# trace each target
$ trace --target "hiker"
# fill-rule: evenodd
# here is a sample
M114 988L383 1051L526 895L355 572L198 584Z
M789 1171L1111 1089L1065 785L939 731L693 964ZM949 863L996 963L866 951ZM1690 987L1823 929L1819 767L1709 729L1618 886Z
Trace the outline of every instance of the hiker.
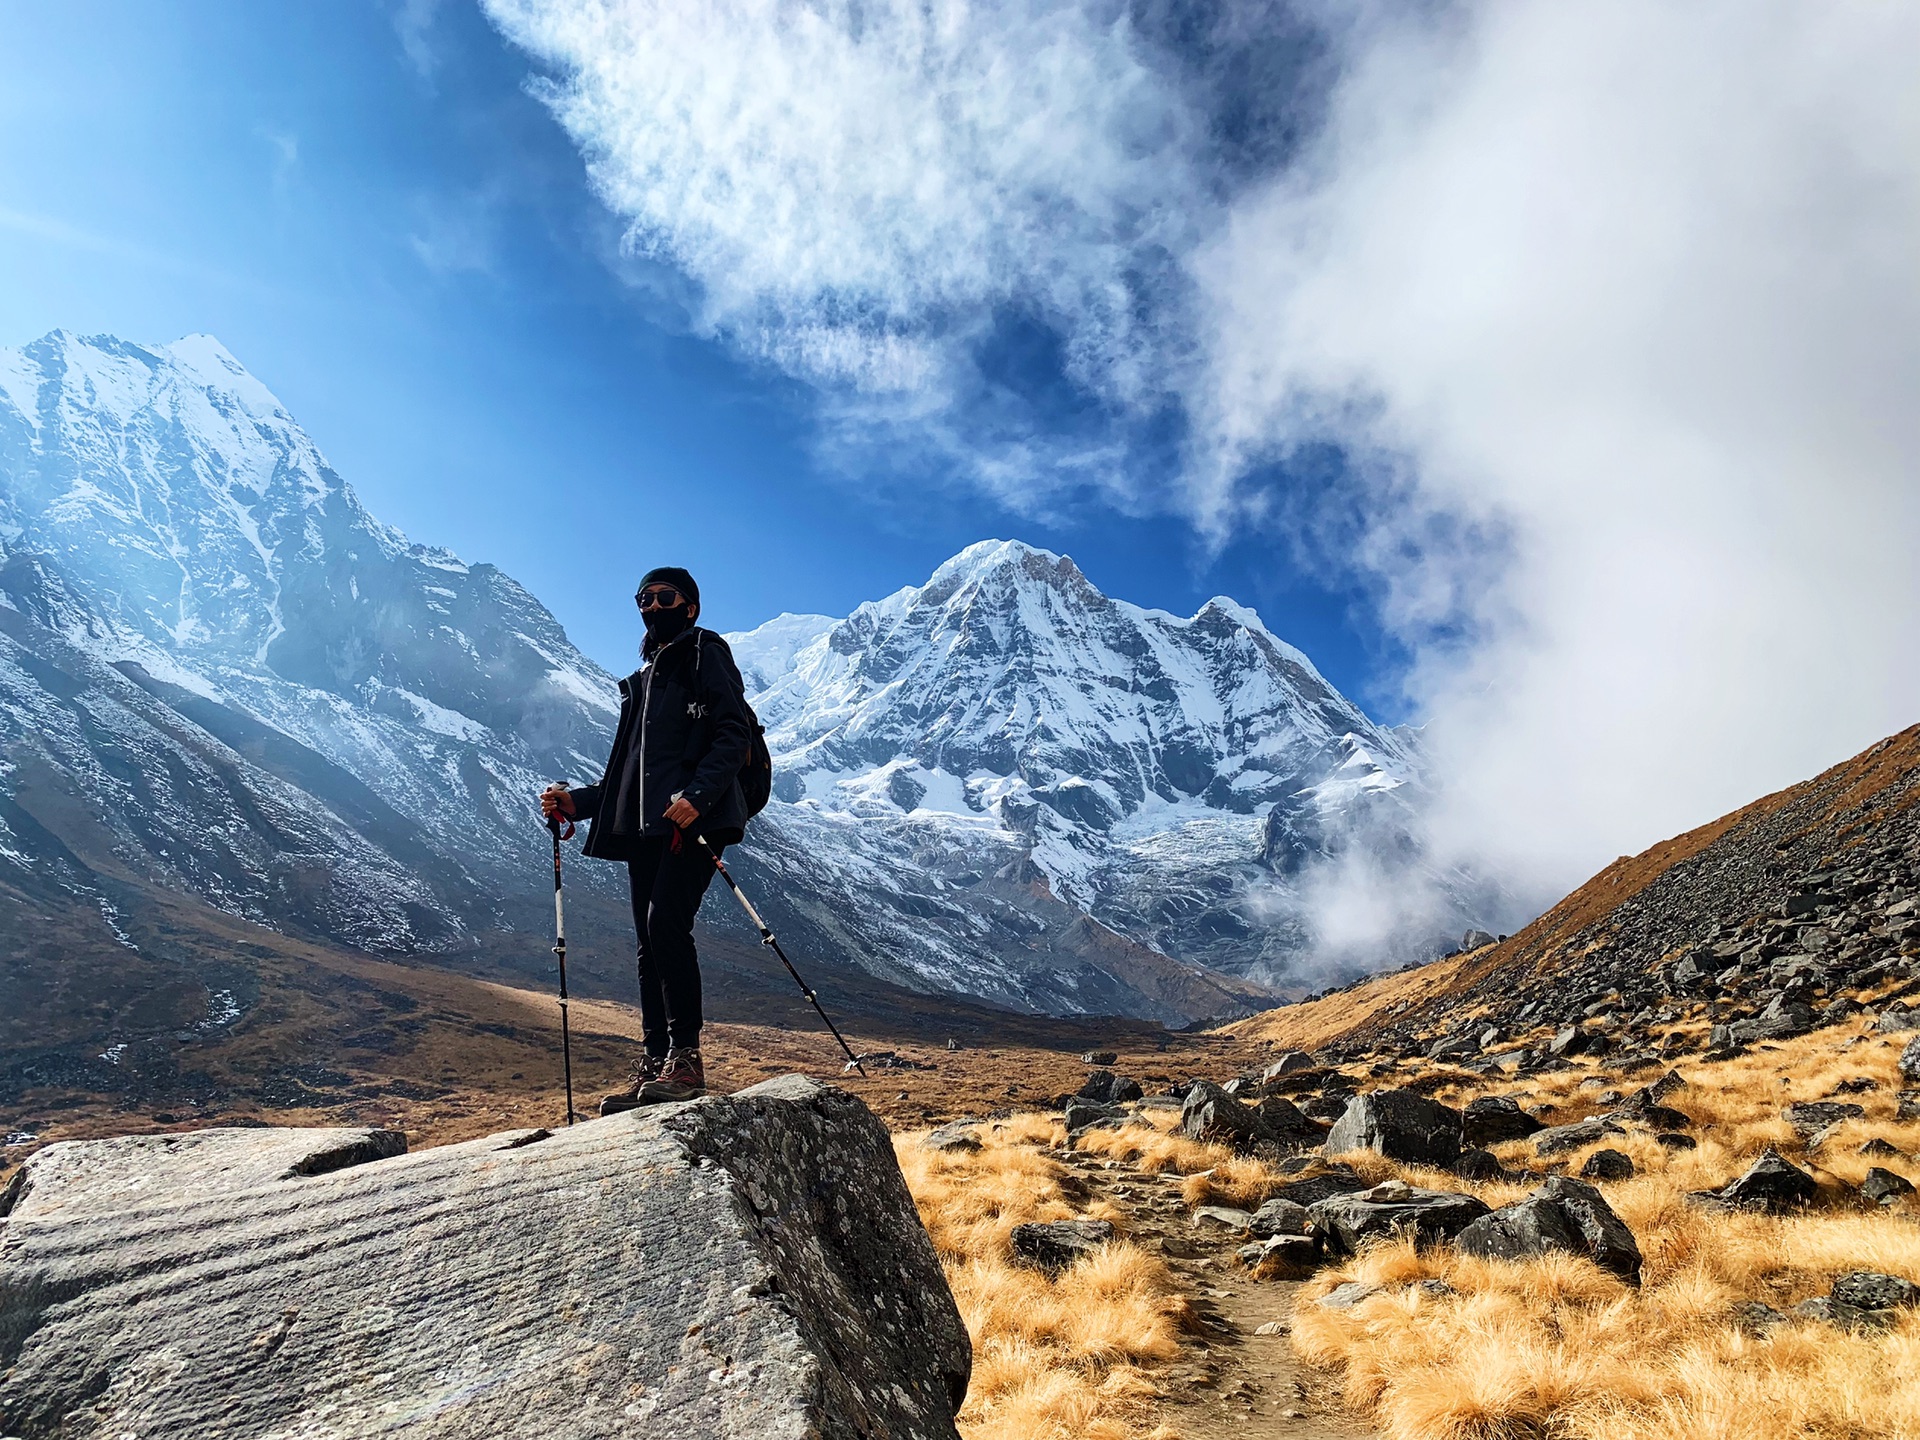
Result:
M603 1115L649 1103L690 1099L704 1093L701 980L692 928L720 851L742 838L749 811L738 780L754 731L742 680L725 639L696 625L700 610L699 587L686 569L662 566L647 572L635 596L646 628L641 669L620 682L621 710L609 760L601 782L574 790L554 784L540 796L545 815L592 821L583 854L628 863L642 1013L643 1052L632 1065L630 1085L602 1100Z

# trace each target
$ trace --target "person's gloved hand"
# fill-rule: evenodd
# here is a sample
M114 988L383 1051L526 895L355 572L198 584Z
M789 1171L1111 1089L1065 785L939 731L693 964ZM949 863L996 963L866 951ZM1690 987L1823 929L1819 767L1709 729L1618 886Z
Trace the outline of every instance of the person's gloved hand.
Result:
M686 829L698 820L700 812L688 801L683 797L676 797L664 813L664 818L678 828Z
M540 796L540 800L543 816L550 820L557 815L561 818L569 820L576 818L576 814L573 799L567 787L556 784L548 787Z

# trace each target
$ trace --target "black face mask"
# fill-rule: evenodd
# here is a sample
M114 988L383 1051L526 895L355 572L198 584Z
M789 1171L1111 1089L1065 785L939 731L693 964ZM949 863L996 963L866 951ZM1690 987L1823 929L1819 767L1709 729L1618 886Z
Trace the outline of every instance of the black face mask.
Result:
M688 605L682 604L668 608L657 608L641 612L646 632L645 652L651 653L683 634L692 624Z

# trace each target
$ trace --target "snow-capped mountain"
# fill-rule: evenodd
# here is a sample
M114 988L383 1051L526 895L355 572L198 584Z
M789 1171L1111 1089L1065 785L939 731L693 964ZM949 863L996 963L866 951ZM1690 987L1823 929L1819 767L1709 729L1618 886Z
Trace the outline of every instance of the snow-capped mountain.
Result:
M986 876L1019 877L1138 945L1272 985L1296 979L1307 959L1328 957L1314 921L1316 878L1358 849L1389 866L1418 867L1419 762L1409 734L1376 726L1250 609L1219 596L1185 619L1105 597L1069 559L1018 542L981 541L942 565L926 583L861 607L844 620L786 615L732 639L774 750L784 824L816 830L815 853L832 853L838 833L897 838L917 868L964 888ZM1453 932L1473 908L1465 899L1435 930ZM1439 933L1400 936L1410 954L1431 946Z
M153 347L58 332L0 358L0 906L86 905L108 946L153 944L138 915L143 885L184 893L288 933L371 950L459 957L502 947L538 958L547 919L543 835L529 807L545 780L597 778L616 713L614 679L575 651L545 607L499 570L418 545L373 519L282 404L209 336ZM1375 726L1250 611L1222 598L1184 619L1103 597L1068 560L1013 542L968 548L927 581L837 619L785 616L731 639L776 751L777 794L740 853L738 869L785 938L818 965L848 964L916 990L943 990L1025 1009L1189 1019L1244 1008L1326 948L1313 918L1313 879L1343 854L1365 854L1397 874L1417 867L1418 759L1406 735ZM612 975L626 967L621 876L595 864L571 871ZM1434 937L1415 926L1396 941L1426 949Z
M529 797L544 779L585 769L600 755L616 709L609 679L574 650L548 611L499 570L416 545L372 518L284 407L212 338L197 335L161 348L56 332L20 350L0 352L0 862L88 891L132 875L189 890L235 913L377 950L447 947L501 924L538 866L543 835L530 820Z

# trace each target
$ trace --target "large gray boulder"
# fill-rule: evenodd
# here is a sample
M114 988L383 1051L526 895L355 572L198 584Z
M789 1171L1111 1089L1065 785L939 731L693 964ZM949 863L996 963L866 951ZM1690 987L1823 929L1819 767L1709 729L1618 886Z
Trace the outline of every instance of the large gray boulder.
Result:
M1381 1090L1355 1096L1325 1139L1325 1150L1330 1155L1366 1148L1396 1161L1448 1168L1457 1160L1462 1145L1462 1117L1460 1111L1405 1090Z
M274 1436L543 1437L951 1437L970 1371L970 1343L879 1121L852 1095L800 1077L783 1077L732 1096L629 1112L557 1132L525 1131L313 1172L313 1158L397 1148L375 1131L225 1130L54 1145L29 1160L0 1238L0 1433L26 1440L168 1435L227 1440Z
M1594 1186L1568 1177L1554 1176L1525 1199L1477 1219L1460 1231L1454 1240L1458 1249L1467 1254L1507 1259L1530 1259L1554 1250L1585 1256L1629 1284L1638 1285L1643 1261L1634 1236Z
M1321 1238L1326 1252L1337 1257L1355 1254L1370 1240L1411 1234L1418 1249L1449 1239L1490 1211L1477 1197L1461 1193L1424 1190L1389 1180L1364 1191L1333 1196L1309 1206L1315 1233Z

